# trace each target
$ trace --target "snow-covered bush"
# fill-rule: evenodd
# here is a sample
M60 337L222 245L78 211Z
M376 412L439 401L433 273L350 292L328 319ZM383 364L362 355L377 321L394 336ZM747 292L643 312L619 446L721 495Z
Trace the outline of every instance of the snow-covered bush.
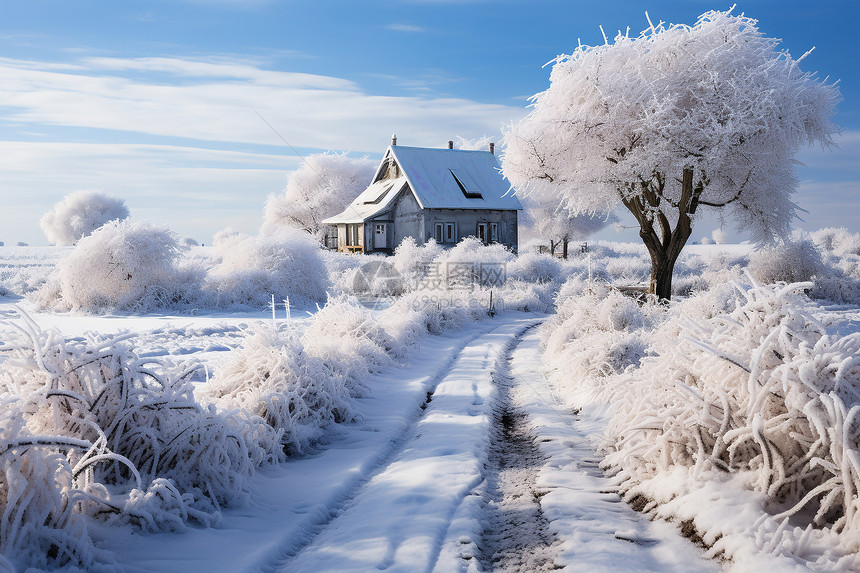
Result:
M228 360L219 366L209 383L205 398L224 408L239 408L263 419L279 436L284 449L289 454L300 454L324 435L324 429L331 424L351 420L353 413L348 389L343 378L335 375L328 361L308 354L299 339L286 332L277 331L267 325L248 332L240 348L232 351Z
M534 252L518 254L516 259L510 262L507 266L507 276L508 280L519 280L527 282L535 282L544 283L562 279L563 271L562 265L557 258L547 254L542 254Z
M751 275L758 281L768 284L779 282L789 283L807 281L822 271L823 265L821 255L813 243L807 240L800 240L795 242L787 241L772 247L762 249L753 253L750 257L748 269Z
M52 210L44 214L40 221L40 225L47 238L51 242L61 246L74 244L79 240L110 221L128 219L129 212L123 200L112 197L102 193L82 190L72 193L56 204Z
M300 454L323 437L331 424L352 420L354 416L351 399L362 395L366 390L364 383L369 372L390 360L388 353L394 350L393 341L367 309L343 299L328 302L312 319L300 337L288 329L276 330L268 324L249 331L241 347L231 352L229 359L216 370L207 390L207 398L225 408L240 408L259 416L282 435L281 441L289 454Z
M602 286L593 287L589 290L586 283L577 277L572 277L561 289L557 298L557 314L549 320L544 329L543 344L547 355L555 357L552 364L573 380L594 380L597 385L599 379L614 375L639 366L641 359L648 354L648 344L646 328L651 328L664 318L665 311L650 304L642 305L632 298Z
M245 498L250 477L261 464L280 460L279 435L261 420L242 412L220 413L213 407L204 409L195 399L189 377L196 369L143 361L133 351L128 337L102 337L91 333L86 339L65 340L56 330L42 331L25 315L20 321L4 324L0 377L0 398L4 407L0 413L0 502L4 519L12 519L0 532L0 547L7 556L15 555L22 538L37 546L51 545L44 555L90 567L93 557L76 513L103 520L116 520L154 531L182 528L189 519L208 526L218 520L220 507Z
M812 298L825 300L841 304L851 304L856 305L860 304L860 278L852 276L847 276L837 269L831 269L830 273L825 274L815 277L813 286L809 294Z
M712 231L711 237L714 243L718 245L726 244L727 240L727 234L723 228L717 228Z
M331 285L333 295L337 296L354 294L355 273L357 269L363 265L366 261L365 257L359 256L353 253L341 252L330 250L322 250L321 253Z
M392 340L388 333L378 322L367 308L342 298L330 301L316 312L302 336L302 341L307 351L314 356L336 358L350 366L363 360L367 366L360 368L365 374L368 367L388 363L388 353L394 350ZM341 376L347 380L350 389L353 394L360 394L360 382L365 376L342 371Z
M56 275L35 296L36 301L43 306L63 310L98 312L122 310L142 312L160 308L175 308L198 302L203 271L192 268L181 268L177 265L181 252L175 235L169 231L144 224L117 220L108 223L79 241L67 258L58 265Z
M810 233L809 237L823 252L839 256L852 255L860 255L860 233L851 233L845 227L837 228L823 228L817 231Z
M292 303L309 304L325 301L329 287L327 270L322 258L322 248L318 242L302 231L286 230L275 235L253 237L236 233L221 234L216 236L215 247L221 261L208 278L205 289L215 297L215 305L222 307L232 307L238 305L260 307L269 304L273 294L277 302L288 297Z
M14 572L9 559L21 567L51 567L70 565L91 569L95 563L96 551L89 537L83 516L75 510L75 505L83 495L73 487L73 471L66 458L58 452L61 447L68 446L69 440L34 435L27 431L25 420L16 399L6 396L0 399L0 570ZM8 563L8 569L3 569L4 562Z
M406 237L395 249L392 263L394 267L400 274L406 286L410 289L416 288L430 270L433 262L442 255L444 249L432 238L419 247L412 237Z
M654 358L644 358L640 369L623 374L601 396L614 407L608 435L611 450L603 465L612 468L628 499L638 496L666 498L667 483L661 480L683 466L700 478L725 472L742 475L748 487L764 494L776 522L791 519L797 524L780 534L794 541L770 547L776 551L798 551L797 557L804 558L801 539L806 523L839 534L843 552L857 552L860 523L860 419L860 333L841 337L828 333L808 310L809 301L799 292L812 286L805 282L785 286L738 288L740 303L729 313L706 320L689 320L681 316L665 323L652 335ZM729 548L711 534L715 551Z

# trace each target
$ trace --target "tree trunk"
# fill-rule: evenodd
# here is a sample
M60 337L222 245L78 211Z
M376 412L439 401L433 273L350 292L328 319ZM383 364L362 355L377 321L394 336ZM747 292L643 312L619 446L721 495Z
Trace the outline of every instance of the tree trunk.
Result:
M655 295L659 301L667 301L671 299L673 274L676 261L692 232L690 216L692 200L694 194L692 169L684 169L681 184L681 197L678 203L678 222L673 230L668 219L658 208L662 197L662 182L656 191L648 186L640 195L624 200L624 204L636 218L640 225L640 235L650 255L652 266L648 293Z
M563 243L563 259L566 260L568 259L568 245L569 241L568 236L566 236L562 239Z

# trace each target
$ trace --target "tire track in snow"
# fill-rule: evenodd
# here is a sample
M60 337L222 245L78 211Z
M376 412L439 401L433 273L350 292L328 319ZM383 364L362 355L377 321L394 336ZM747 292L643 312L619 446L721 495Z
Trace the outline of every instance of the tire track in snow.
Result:
M418 423L427 415L427 409L440 382L444 380L454 365L461 357L465 349L471 346L478 339L493 333L504 325L499 325L487 330L481 330L462 340L448 360L434 371L425 383L426 399L417 407L412 418L354 483L345 491L324 508L309 516L300 535L286 538L251 570L272 573L288 568L291 561L318 538L325 530L352 502L373 478L384 472L415 436Z
M657 572L720 571L718 563L702 558L702 551L680 535L674 525L659 520L652 521L623 502L611 480L605 477L599 466L600 458L596 448L607 424L600 411L572 412L561 405L551 385L543 376L539 335L531 333L521 339L511 353L510 372L513 382L511 389L512 402L528 414L541 451L547 460L538 468L536 486L541 494L540 505L557 540L556 562L564 565L564 571L642 571Z
M332 572L381 570L419 572L460 570L461 558L450 559L450 535L456 535L461 509L467 508L468 517L476 517L480 497L472 494L484 479L494 388L491 374L496 359L527 326L536 322L535 318L518 316L504 318L499 326L476 337L448 364L441 369L445 371L424 414L410 427L409 432L381 466L350 495L337 517L328 521L313 538L281 563L284 571Z
M561 569L554 561L557 552L555 535L550 531L550 524L544 515L540 503L541 493L536 486L537 474L548 457L540 451L526 413L512 403L511 390L515 382L510 369L513 353L522 341L525 331L506 350L495 365L494 380L497 386L497 395L491 439L486 488L485 526L479 546L481 550L480 562L483 570L492 571L535 573Z

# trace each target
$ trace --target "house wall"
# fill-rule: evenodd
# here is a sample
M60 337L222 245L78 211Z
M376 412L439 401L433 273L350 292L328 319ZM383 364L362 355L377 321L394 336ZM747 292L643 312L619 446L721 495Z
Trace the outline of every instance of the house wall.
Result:
M392 249L397 247L407 235L413 237L418 244L422 244L426 241L425 220L425 214L415 199L413 194L407 187L395 201L392 212L393 230L389 228L389 239L392 243Z
M470 210L448 209L427 209L425 213L426 228L422 236L424 243L435 235L435 223L445 223L454 222L456 226L456 243L468 236L475 236L477 231L477 224L481 222L490 223L494 222L499 224L499 242L516 251L518 246L517 211L499 210Z

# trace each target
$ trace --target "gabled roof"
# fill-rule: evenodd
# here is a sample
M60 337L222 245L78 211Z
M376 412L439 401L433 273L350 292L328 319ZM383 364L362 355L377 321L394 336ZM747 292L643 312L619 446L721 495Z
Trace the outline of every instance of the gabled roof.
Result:
M389 157L393 155L407 179L419 205L423 208L518 210L523 208L519 200L513 194L507 181L502 177L496 156L488 151L480 151L390 146L385 154L378 177Z
M384 211L407 184L421 208L456 209L520 210L522 206L518 198L514 196L507 181L502 177L496 157L488 151L478 151L391 146L386 151L371 185L354 200L342 213L324 220L324 224L360 223ZM395 179L381 179L392 157L400 167L401 176Z
M401 177L394 179L379 180L373 183L364 191L340 214L323 220L324 224L360 223L372 217L385 210L399 193L407 184L407 178Z

